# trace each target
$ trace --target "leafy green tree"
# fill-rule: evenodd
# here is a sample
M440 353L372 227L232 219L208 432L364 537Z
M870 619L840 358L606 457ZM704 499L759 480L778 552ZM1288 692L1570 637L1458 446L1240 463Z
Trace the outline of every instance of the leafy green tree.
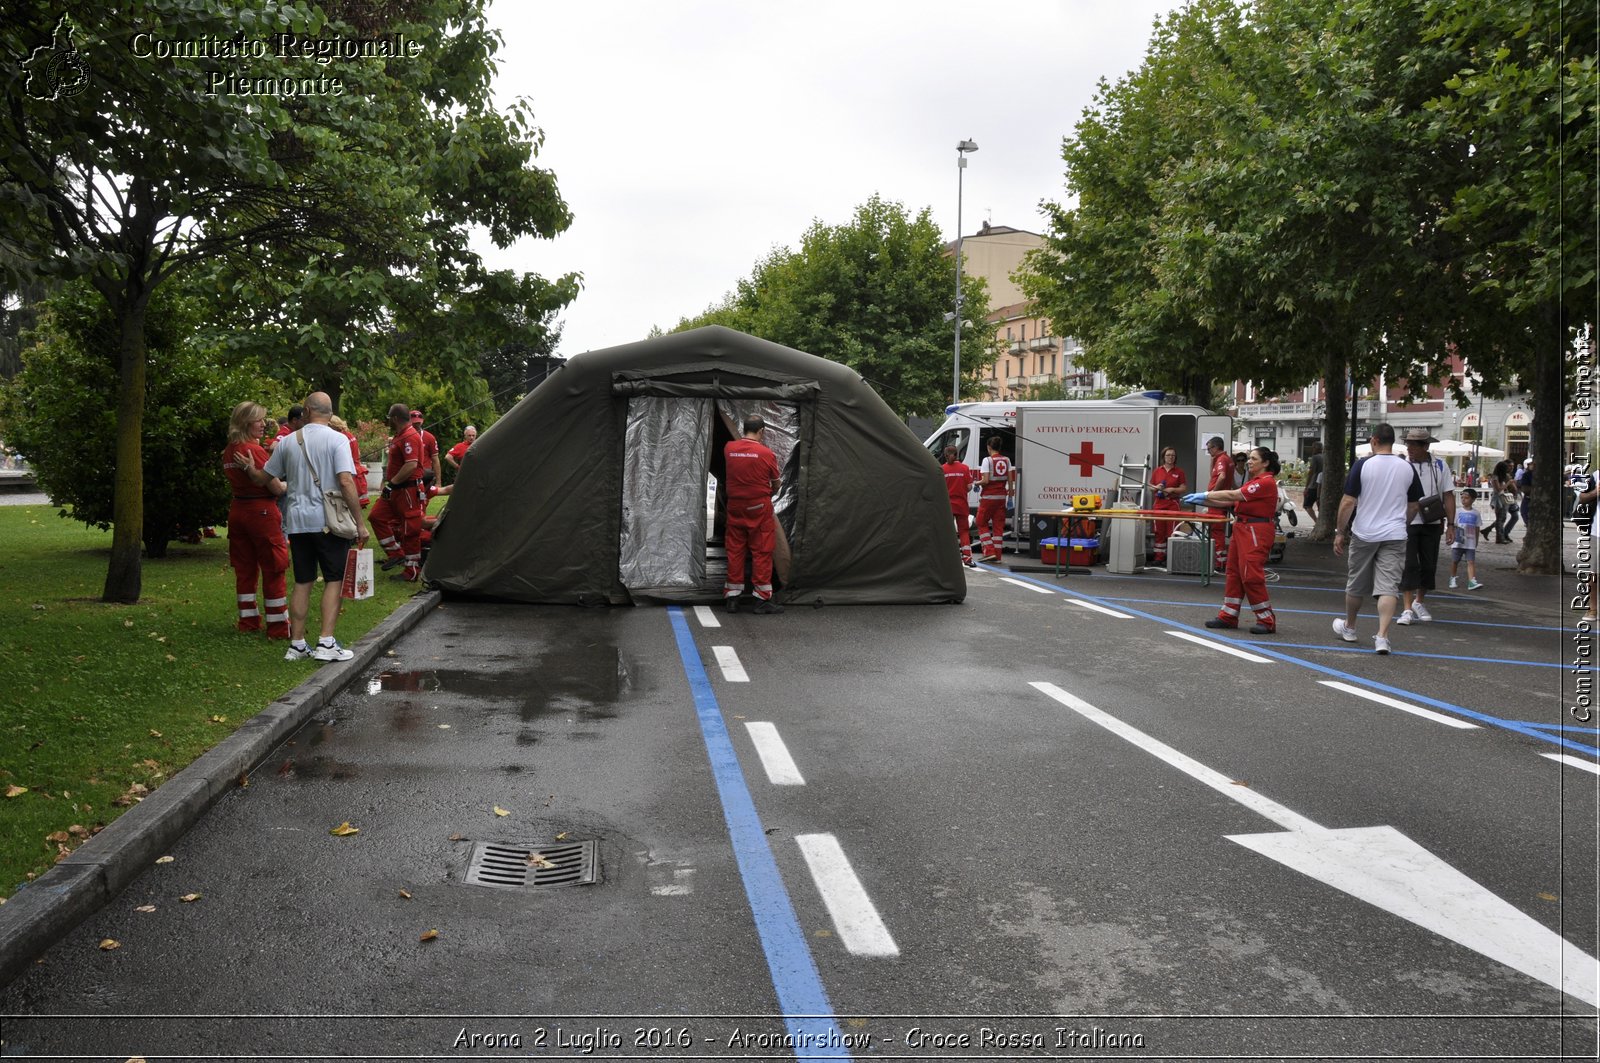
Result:
M913 218L902 205L874 196L857 208L850 222L833 227L817 220L803 236L798 250L774 249L727 298L697 317L680 322L676 331L707 324L721 324L848 365L859 373L901 416L924 415L941 410L947 401L953 368L954 320L950 316L955 265L926 207ZM994 339L977 327L964 328L962 394L978 394L979 378L999 353ZM981 324L989 312L986 285L981 277L963 276L964 320Z
M7 285L41 274L86 275L114 315L119 386L112 550L103 597L109 601L137 601L145 492L141 450L146 393L145 320L153 293L181 271L232 259L268 278L328 260L327 275L340 279L361 266L383 274L416 274L424 282L408 290L413 306L426 305L427 291L474 292L482 279L466 249L468 224L483 223L497 243L566 223L552 175L523 165L539 138L521 104L501 113L488 101L499 38L485 23L482 0L399 0L379 6L349 0L313 7L262 0L224 5L213 0L133 0L74 8L78 22L61 23L60 5L20 0L0 23L0 72L13 87L26 84L35 50L67 32L81 78L12 96L0 119L0 276ZM129 47L140 33L163 37L270 40L277 34L356 40L400 32L419 46L400 55L342 59L326 64L305 56L142 58ZM399 313L375 302L374 285L363 275L355 287L356 313L259 323L266 341L285 353L291 328L321 333L335 354L349 355L342 329ZM293 373L321 384L325 365L308 365ZM237 283L221 299L256 296L250 285ZM279 91L254 91L259 79ZM230 76L250 82L246 94Z
M24 370L0 391L0 436L27 458L40 486L62 510L60 515L103 529L113 522L118 398L114 361L116 322L102 300L81 282L69 286L46 303L44 317L23 354ZM150 380L141 444L148 503L143 509L142 541L148 557L164 557L170 541L227 519L231 491L219 462L233 405L250 397L279 407L288 401L252 370L217 368L217 351L201 347L192 340L203 311L199 302L170 284L153 295L145 320L147 372Z

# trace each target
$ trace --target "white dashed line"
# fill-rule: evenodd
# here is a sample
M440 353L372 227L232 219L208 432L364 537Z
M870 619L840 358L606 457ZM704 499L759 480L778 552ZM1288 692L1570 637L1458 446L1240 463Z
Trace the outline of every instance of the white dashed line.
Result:
M725 680L729 682L749 682L749 678L732 646L713 646L712 649Z
M899 956L899 950L834 836L830 834L811 834L795 836L840 938L849 952L857 955L879 957Z
M1214 639L1210 639L1179 631L1166 631L1170 635L1215 650L1233 655L1242 659L1258 663L1273 663L1270 659L1243 651L1224 644Z
M708 605L696 605L693 610L702 628L720 628L720 622Z
M746 727L770 782L775 785L804 785L805 781L780 736L775 725L769 722L747 722Z
M1034 584L1008 577L1001 577L1001 581L1015 585L1038 593L1049 594L1055 593L1051 589L1034 585Z
M1322 679L1319 684L1335 689L1427 719L1460 729L1478 729L1479 725L1406 703L1397 699L1341 682Z
M1562 754L1545 753L1540 755L1551 760L1595 774L1600 776L1600 765L1593 762Z
M1068 599L1070 604L1115 618L1124 619L1134 618L1128 614L1122 613L1100 605L1077 599Z

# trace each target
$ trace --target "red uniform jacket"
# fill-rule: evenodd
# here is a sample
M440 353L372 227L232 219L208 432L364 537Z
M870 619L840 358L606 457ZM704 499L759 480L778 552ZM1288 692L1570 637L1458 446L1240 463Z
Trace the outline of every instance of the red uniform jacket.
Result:
M774 452L758 441L741 438L728 442L724 452L726 469L727 493L730 503L737 501L748 502L772 498L771 482L779 478L780 473Z

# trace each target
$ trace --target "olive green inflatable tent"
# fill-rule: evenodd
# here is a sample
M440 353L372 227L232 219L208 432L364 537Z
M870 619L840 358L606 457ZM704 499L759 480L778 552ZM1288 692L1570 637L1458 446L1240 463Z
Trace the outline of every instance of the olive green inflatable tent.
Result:
M465 462L436 531L423 578L450 594L537 603L626 604L641 601L716 601L721 597L727 560L720 550L722 449L749 414L759 414L769 423L765 441L777 454L784 479L778 499L777 601L811 604L961 602L965 581L940 466L873 390L845 366L717 325L575 356L478 438Z

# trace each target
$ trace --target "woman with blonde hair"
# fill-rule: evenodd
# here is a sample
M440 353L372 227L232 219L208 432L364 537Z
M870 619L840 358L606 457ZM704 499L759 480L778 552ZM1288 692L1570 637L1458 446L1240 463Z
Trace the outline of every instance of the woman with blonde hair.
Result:
M263 467L270 456L261 443L266 420L266 409L258 403L247 401L237 404L230 418L227 445L222 453L222 464L233 494L228 521L229 561L235 572L238 616L237 629L244 632L260 631L264 612L268 639L289 638L287 585L288 545L283 529L282 517L275 499L287 489L280 479L270 479L265 487L257 486L241 468L246 460L252 467ZM263 585L263 600L258 608L257 588L258 578Z

